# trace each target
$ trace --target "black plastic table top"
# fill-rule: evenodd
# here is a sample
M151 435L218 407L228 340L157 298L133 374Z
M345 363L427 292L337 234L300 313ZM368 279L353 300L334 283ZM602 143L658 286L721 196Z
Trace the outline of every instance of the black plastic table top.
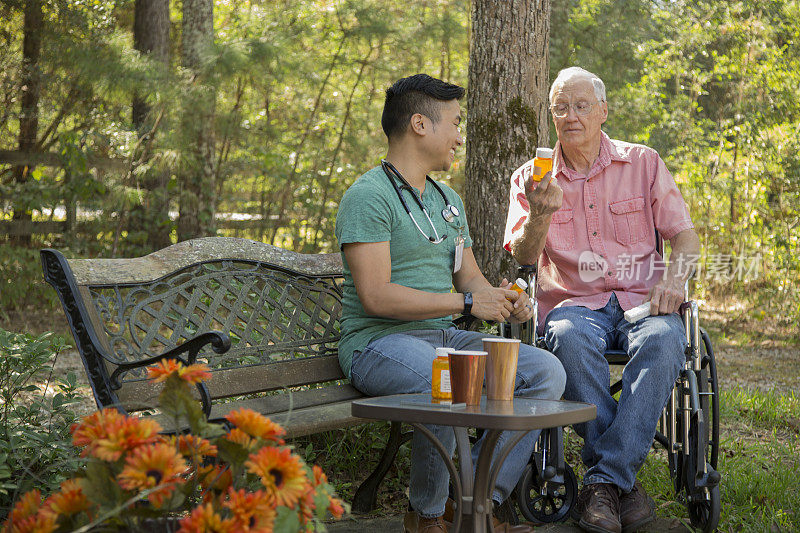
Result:
M596 417L596 406L592 404L558 400L550 400L516 397L511 401L492 401L482 396L480 406L467 406L463 404L449 404L435 403L429 393L416 393L357 399L352 402L352 414L357 417L383 420L487 429L514 430L528 430L558 427L589 421Z

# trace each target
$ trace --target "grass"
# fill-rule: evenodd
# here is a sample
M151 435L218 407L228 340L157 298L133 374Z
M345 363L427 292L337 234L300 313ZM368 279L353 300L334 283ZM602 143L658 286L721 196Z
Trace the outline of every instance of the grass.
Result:
M721 391L721 435L719 469L723 476L721 487L722 511L719 532L788 532L800 530L800 399L792 392L785 394L740 387ZM373 423L348 430L340 430L296 440L294 444L305 453L307 460L321 465L344 498L349 501L358 485L376 464L387 435L386 424ZM638 477L655 500L658 516L679 522L690 528L687 510L680 494L676 499L668 473L666 453L659 448L650 453ZM408 443L402 447L398 458L380 489L376 514L399 514L405 511L406 501L405 495L410 464ZM579 457L580 438L568 430L565 454L567 460L575 469L580 478L583 469Z

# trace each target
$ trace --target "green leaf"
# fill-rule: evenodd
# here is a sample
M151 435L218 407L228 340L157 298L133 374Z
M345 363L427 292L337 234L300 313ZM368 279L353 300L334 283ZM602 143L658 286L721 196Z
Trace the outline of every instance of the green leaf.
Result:
M88 499L98 504L101 508L110 509L118 505L124 501L122 490L115 481L116 476L109 466L105 463L96 460L92 460L85 466L85 482L81 485Z
M276 533L295 533L300 531L300 522L298 514L296 510L292 510L282 506L277 508L277 515L274 523L274 527L273 531Z

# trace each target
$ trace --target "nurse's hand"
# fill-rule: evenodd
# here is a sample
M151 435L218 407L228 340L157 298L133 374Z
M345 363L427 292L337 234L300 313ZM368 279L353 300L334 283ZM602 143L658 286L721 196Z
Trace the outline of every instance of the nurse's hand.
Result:
M516 292L508 289L491 287L473 293L473 302L471 314L477 318L488 321L504 322L511 315L514 310L513 301L517 296Z

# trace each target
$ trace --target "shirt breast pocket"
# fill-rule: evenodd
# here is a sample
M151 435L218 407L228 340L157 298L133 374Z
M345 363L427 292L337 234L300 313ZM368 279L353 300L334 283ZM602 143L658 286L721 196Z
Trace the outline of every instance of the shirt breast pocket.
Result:
M643 196L631 199L613 202L609 204L612 215L612 219L616 238L619 243L623 245L628 245L645 240L648 225L645 214L645 202Z
M573 213L572 209L563 209L553 213L547 236L547 243L549 247L555 250L564 250L574 248L575 240L575 234L573 220Z

